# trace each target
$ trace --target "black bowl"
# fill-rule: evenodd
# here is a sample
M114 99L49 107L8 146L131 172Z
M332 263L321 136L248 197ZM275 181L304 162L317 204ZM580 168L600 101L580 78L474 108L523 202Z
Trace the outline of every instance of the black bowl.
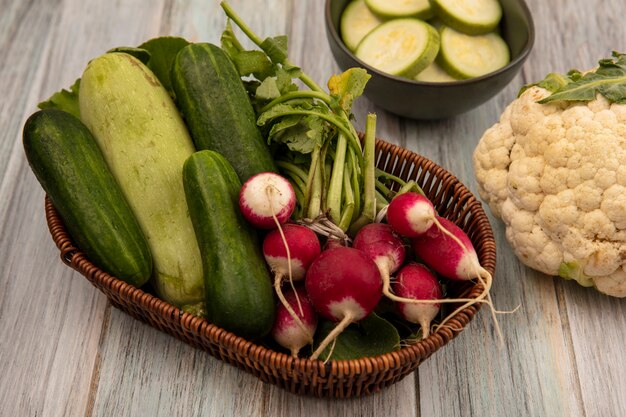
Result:
M340 35L340 17L349 0L326 0L325 15L327 38L332 52L339 66L344 70L353 67L365 68L371 76L364 93L373 103L386 110L397 115L415 119L440 119L456 115L470 110L485 102L502 90L516 75L527 58L534 43L535 32L531 14L524 0L501 0L503 16L500 26L501 35L510 48L511 60L508 65L484 76L460 81L436 83L416 81L383 73L360 60L345 46Z

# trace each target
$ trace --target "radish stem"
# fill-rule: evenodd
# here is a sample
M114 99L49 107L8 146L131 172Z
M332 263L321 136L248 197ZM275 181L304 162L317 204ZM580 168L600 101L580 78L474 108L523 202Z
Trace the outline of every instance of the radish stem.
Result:
M364 144L364 160L366 161L364 169L364 213L371 222L375 217L376 213L375 200L375 155L376 115L374 114L368 114L366 122L366 130Z
M290 162L277 160L276 163L277 166L293 174L302 181L303 185L307 180L307 173L302 169L296 165Z
M353 149L349 147L348 154L349 164L351 169L350 170L351 187L354 197L353 199L355 204L354 209L354 213L353 217L360 215L361 207L361 194L360 190L361 186L358 179L361 173L360 166L358 162L358 158ZM347 228L343 229L347 231Z
M310 194L310 199L307 211L307 215L312 218L316 217L320 214L321 210L322 197L323 189L323 176L322 169L323 159L318 156L316 159L316 166L311 168L314 170L313 175L313 180L311 185Z
M330 96L326 93L318 91L309 91L306 90L302 91L296 91L287 93L276 98L267 104L261 109L260 113L267 111L275 105L291 100L296 99L308 98L317 99L322 101L330 107L331 103Z
M351 170L349 165L345 170L343 179L344 187L344 208L341 219L339 223L339 227L343 230L347 230L352 220L354 214L355 208L354 194L352 191L352 187L350 182L351 174Z
M318 166L318 161L321 150L319 146L316 146L312 152L311 157L311 161L307 177L305 193L305 197L303 205L303 211L309 215L309 208L312 196L312 190ZM317 215L311 216L313 217L318 216Z
M262 49L263 40L256 35L241 19L234 11L226 2L221 2L220 4L223 9L228 17L244 32L249 39ZM301 72L299 79L312 90L317 91L323 92L323 90L309 77L305 74ZM285 66L292 67L295 66L287 60L279 63Z
M364 151L363 160L365 165L363 171L363 175L364 179L363 184L364 201L363 210L360 216L350 227L351 234L355 234L365 225L373 222L376 216L376 199L375 154L375 146L376 114L368 114L366 122L366 130L364 142Z
M380 180L376 179L376 190L387 198L391 198L396 194L392 191L383 183Z
M339 131L336 147L331 176L326 200L329 217L339 224L342 215L341 208L343 186L344 170L346 156L347 140L345 134Z

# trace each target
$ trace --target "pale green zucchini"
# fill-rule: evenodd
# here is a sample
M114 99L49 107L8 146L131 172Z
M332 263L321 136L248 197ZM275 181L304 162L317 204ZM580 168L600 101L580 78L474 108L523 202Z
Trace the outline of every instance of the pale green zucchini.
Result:
M195 150L187 129L168 93L150 70L134 57L123 53L108 53L91 61L82 76L79 97L81 119L93 134L113 175L119 184L148 241L154 262L153 285L159 297L177 306L196 303L204 299L202 264L199 249L189 215L182 182L182 168L185 161Z

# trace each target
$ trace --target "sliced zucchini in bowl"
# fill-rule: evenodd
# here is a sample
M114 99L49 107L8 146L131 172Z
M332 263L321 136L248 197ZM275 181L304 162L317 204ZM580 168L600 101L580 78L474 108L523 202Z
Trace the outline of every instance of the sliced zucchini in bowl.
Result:
M341 34L343 41L350 50L354 52L360 42L366 35L384 21L380 18L369 9L364 0L355 0L348 4L342 14L340 26Z
M448 26L453 28L460 32L471 35L485 34L494 31L498 25L502 17L502 8L498 0L430 0L436 16Z
M411 17L427 20L434 16L433 9L429 0L364 0L370 10L382 18L387 19Z
M481 76L492 72L507 65L510 60L509 48L503 39L495 32L482 35L471 36L457 31L449 27L442 27L440 32L441 40L441 50L437 60L438 64L448 73L457 79L467 79Z
M458 81L458 79L453 77L440 67L436 61L430 65L414 77L415 81L430 82L451 82Z
M412 78L432 63L438 54L440 42L439 34L436 29L422 20L410 18L396 19L383 23L367 35L360 43L356 51L356 56L364 62L381 71L393 75Z

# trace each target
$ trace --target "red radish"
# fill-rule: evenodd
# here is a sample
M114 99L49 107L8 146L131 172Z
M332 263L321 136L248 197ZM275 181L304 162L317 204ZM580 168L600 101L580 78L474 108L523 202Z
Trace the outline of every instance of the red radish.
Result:
M298 302L301 307L301 314L297 315L301 322L306 328L307 332L304 333L299 323L295 321L291 314L282 303L278 305L274 324L271 333L272 337L282 346L290 350L293 357L297 357L300 349L312 342L311 335L315 334L318 320L317 315L307 296L303 286L299 285L295 290L289 289L285 292L284 297L287 302L291 307L292 311Z
M354 240L353 247L363 251L375 262L379 269L383 283L383 294L390 299L396 302L404 305L411 304L418 304L418 299L424 300L424 297L412 297L412 291L404 291L399 294L394 286L395 294L391 292L390 275L394 274L403 265L406 253L404 243L398 234L394 231L390 225L381 223L373 223L365 226L360 230ZM422 302L418 305L410 306L411 309L418 310L426 310L439 309L433 303L426 307ZM416 323L423 323L409 320ZM428 333L427 329L425 338Z
M448 219L441 217L436 218L446 231L432 228L420 237L412 240L414 251L428 266L444 277L455 280L469 280L480 276L484 278L487 272L481 267L475 250L469 238L461 229Z
M370 314L378 303L382 295L382 280L376 264L363 252L353 248L345 247L337 247L324 251L312 264L306 274L305 285L310 301L320 315L330 320L339 322L336 326L320 344L310 358L315 360L333 340L350 324L361 320Z
M484 292L477 298L476 302L480 302L488 296L491 285L492 277L479 263L478 258L470 240L465 233L452 222L444 218L437 216L433 204L427 197L415 192L409 192L396 196L390 203L387 210L387 220L394 230L403 236L413 238L413 244L416 254L423 260L425 264L438 273L450 279L464 280L479 279L483 284L485 288Z
M262 229L271 229L277 226L277 223L282 224L288 220L294 211L296 200L295 192L290 182L280 175L270 172L264 172L253 176L244 183L240 191L239 198L239 206L242 213L247 220L256 227Z
M424 265L412 262L401 268L397 274L393 287L394 292L400 297L416 300L438 300L443 297L441 285L433 273ZM401 317L410 322L421 325L423 338L429 337L430 329L430 323L437 315L440 309L441 304L425 303L412 303L398 302L397 305Z
M301 321L283 295L281 285L284 279L288 279L293 287L293 281L300 281L304 279L307 270L313 261L317 258L321 251L320 243L316 234L306 226L288 223L266 234L263 244L263 253L266 261L275 275L274 287L278 297L282 304L303 331L306 327ZM305 313L297 295L296 300L301 314ZM312 332L309 337L312 339Z
M411 238L416 237L424 233L432 227L435 222L436 212L432 203L428 198L418 193L412 192L408 192L394 197L387 208L387 221L396 232L403 236Z
M461 310L476 303L487 303L491 309L498 334L500 330L495 316L495 312L489 294L492 283L492 275L480 265L478 258L470 240L464 232L453 223L446 219L438 216L432 203L428 198L421 194L412 191L396 196L387 207L387 220L394 230L404 236L412 238L416 254L423 260L425 264L438 273L450 279L463 280L478 279L484 287L483 292L474 299L448 299L444 302L452 302L465 301L464 305L455 310L449 317Z
M310 229L305 226L291 223L288 223L281 226L282 232L278 229L272 231L267 234L263 243L263 252L267 263L275 274L277 278L289 277L291 269L291 278L296 281L304 279L307 269L315 259L321 253L321 246L317 235Z
M404 243L400 237L396 234L390 225L382 223L371 223L361 228L355 237L353 247L366 253L376 264L380 271L383 282L383 293L388 296L389 288L390 275L394 274L402 265L404 261L406 253Z
M347 242L345 240L331 237L329 237L326 242L324 246L324 250L326 250L337 247L341 247L348 246Z
M476 303L485 303L489 305L494 319L495 328L502 342L502 338L490 294L492 282L492 275L480 265L477 254L469 238L462 229L457 226L451 221L442 217L436 217L436 222L442 227L438 228L433 227L419 237L412 240L415 252L425 264L439 274L449 279L465 281L476 279L483 285L483 292L473 299L457 299L453 301L465 301L465 304L458 308L439 324L442 325L459 311ZM449 298L446 302L452 302Z

